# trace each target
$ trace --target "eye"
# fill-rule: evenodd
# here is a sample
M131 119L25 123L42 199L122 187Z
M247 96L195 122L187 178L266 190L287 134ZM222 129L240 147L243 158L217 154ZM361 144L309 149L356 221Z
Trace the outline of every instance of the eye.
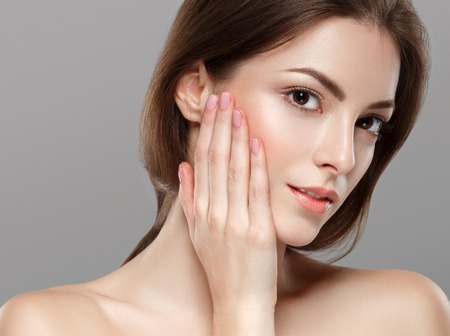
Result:
M367 131L375 136L379 136L380 132L382 129L385 123L383 119L379 117L373 116L368 116L366 117L360 118L356 123L357 126Z
M320 99L321 99L320 95L310 90L302 88L292 88L287 91L285 95L289 98L289 102L295 106L305 110L320 111Z

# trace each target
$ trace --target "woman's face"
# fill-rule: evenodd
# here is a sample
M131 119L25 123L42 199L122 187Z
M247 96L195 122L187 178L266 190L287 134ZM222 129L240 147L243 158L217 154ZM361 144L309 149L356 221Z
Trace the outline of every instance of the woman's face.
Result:
M236 98L236 105L246 113L250 127L251 136L260 138L264 142L267 157L272 209L279 241L294 246L304 246L315 238L323 224L333 215L362 177L371 163L380 128L384 121L389 121L394 109L394 101L400 66L399 51L394 41L386 32L372 25L361 24L351 19L331 18L322 22L290 42L274 50L255 57L244 63L230 81L219 89L232 92Z

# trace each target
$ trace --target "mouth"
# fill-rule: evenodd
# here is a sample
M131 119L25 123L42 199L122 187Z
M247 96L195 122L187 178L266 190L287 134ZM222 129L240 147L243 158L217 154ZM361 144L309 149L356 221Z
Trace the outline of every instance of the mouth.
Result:
M307 189L299 188L301 189L297 189L302 193L304 193L310 196L315 199L320 200L324 200L328 199L327 197L323 197L314 193L310 191L305 190Z
M331 207L334 202L338 200L338 196L335 191L326 189L321 187L296 187L288 185L291 191L294 195L298 202L305 208L309 211L319 214L325 214Z

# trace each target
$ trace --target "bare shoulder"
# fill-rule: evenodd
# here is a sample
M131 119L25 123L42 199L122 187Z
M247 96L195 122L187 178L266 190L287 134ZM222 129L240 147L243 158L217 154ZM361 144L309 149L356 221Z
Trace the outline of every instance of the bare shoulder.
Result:
M31 292L19 295L6 302L4 306L0 309L0 335L4 336L39 335L77 335L82 334L86 335L85 331L90 330L94 336L97 325L105 325L102 322L104 318L102 311L95 297L89 292L85 286L79 285L74 286L63 286L40 291ZM79 332L83 329L83 333Z
M384 335L434 335L438 336L450 335L450 307L449 300L439 286L427 277L414 272L399 270L365 270L343 269L342 275L342 286L346 289L356 306L369 312L371 316L376 317L377 326ZM370 304L370 309L367 308L364 304Z
M279 320L285 335L293 335L299 330L307 330L309 335L372 335L406 335L410 336L421 335L446 336L450 335L450 307L449 300L441 289L430 279L414 272L397 270L363 270L316 263L312 263L308 273L311 279L298 288L294 295L280 300L277 306ZM305 273L298 273L294 276L299 284L305 279Z

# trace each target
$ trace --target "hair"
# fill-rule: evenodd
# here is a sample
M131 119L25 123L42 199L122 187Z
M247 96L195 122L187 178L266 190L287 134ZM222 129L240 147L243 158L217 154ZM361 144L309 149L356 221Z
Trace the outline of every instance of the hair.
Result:
M336 260L350 252L354 247L364 228L371 198L376 183L387 165L405 142L416 120L426 92L429 70L428 39L427 33L410 0L189 0L185 0L178 13L158 62L145 99L139 128L141 160L150 177L156 193L157 203L157 212L154 225L138 244L125 262L131 260L148 246L157 236L178 193L179 183L177 173L179 163L188 160L188 142L189 126L175 103L174 96L178 82L184 72L202 60L209 74L218 80L230 79L241 63L257 55L274 49L293 39L324 19L335 16L355 19L359 22L372 24L389 32L399 47L401 60L399 80L395 100L395 112L391 120L393 131L383 135L376 145L372 163L365 174L340 208L324 225L315 239L308 245L297 249L304 252L323 251L340 246L345 242L347 246Z

